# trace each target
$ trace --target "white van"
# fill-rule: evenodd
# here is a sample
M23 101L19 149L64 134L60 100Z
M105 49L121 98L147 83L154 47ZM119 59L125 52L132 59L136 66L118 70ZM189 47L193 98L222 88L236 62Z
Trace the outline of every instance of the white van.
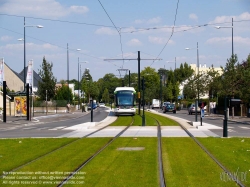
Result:
M160 108L160 100L158 99L153 99L152 102L152 109L156 108Z

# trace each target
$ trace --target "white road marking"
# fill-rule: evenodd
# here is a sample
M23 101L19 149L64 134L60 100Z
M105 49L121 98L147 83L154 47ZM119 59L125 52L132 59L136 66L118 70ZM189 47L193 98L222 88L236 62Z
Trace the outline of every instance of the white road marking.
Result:
M68 126L59 126L61 127L57 127L50 129L47 130L58 130L63 129Z
M240 126L238 127L245 129L250 129L250 127Z

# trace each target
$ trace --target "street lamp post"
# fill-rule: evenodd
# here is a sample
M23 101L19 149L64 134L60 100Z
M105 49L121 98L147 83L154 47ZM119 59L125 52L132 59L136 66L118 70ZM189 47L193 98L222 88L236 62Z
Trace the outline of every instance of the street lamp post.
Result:
M80 63L89 63L87 61L81 62L79 62L79 56L78 59L78 111L80 108L79 104L80 106L80 83L79 80L80 82L79 77L79 69ZM80 67L80 69L81 69L81 68ZM81 73L80 74L81 76Z
M17 39L20 41L24 41L24 88L25 90L26 82L26 77L25 79L26 69L25 70L26 67L26 29L25 28L28 27L32 27L43 28L43 26L41 25L26 25L25 21L25 17L24 16L24 38L22 39Z
M232 57L233 59L234 51L233 38L233 17L232 19L232 26L231 27L229 26L230 27L226 26L216 26L214 27L218 29L223 28L232 28Z
M68 91L68 104L70 101L70 94L69 81L69 59L68 46L68 42L67 44L67 77Z
M227 128L228 130L227 123L227 111L228 113L227 104L228 99L225 95L224 102L224 113L223 128L223 137L227 137L228 135ZM233 37L233 17L232 19L232 26L230 27L226 27L218 26L214 27L218 29L223 28L232 28L232 58L234 58L234 52ZM232 106L232 114L234 113L234 109Z
M198 77L197 90L198 98L197 96L198 102L198 104L196 101L195 104L195 121L197 122L198 121L197 118L197 104L198 106L199 100L199 65L200 67L199 62L199 52L198 41L197 44L197 49L196 47L197 51L197 67L198 73L197 71ZM190 50L192 48L185 48L186 50Z

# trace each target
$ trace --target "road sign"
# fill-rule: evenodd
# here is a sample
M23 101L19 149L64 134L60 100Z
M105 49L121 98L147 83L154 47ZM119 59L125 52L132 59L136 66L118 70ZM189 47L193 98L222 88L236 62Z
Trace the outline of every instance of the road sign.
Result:
M205 117L204 113L204 109L202 107L201 112L201 118L204 118Z

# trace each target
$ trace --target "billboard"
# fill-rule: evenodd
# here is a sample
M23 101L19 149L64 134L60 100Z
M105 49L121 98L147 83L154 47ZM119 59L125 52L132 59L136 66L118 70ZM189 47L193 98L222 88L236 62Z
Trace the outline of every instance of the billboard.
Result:
M3 86L4 76L4 60L2 57L0 60L0 86Z
M26 100L26 96L17 96L15 97L14 98L14 104L15 116L26 116L27 114L27 109Z
M28 66L27 76L26 79L26 83L29 83L29 87L33 87L33 60L30 60Z

